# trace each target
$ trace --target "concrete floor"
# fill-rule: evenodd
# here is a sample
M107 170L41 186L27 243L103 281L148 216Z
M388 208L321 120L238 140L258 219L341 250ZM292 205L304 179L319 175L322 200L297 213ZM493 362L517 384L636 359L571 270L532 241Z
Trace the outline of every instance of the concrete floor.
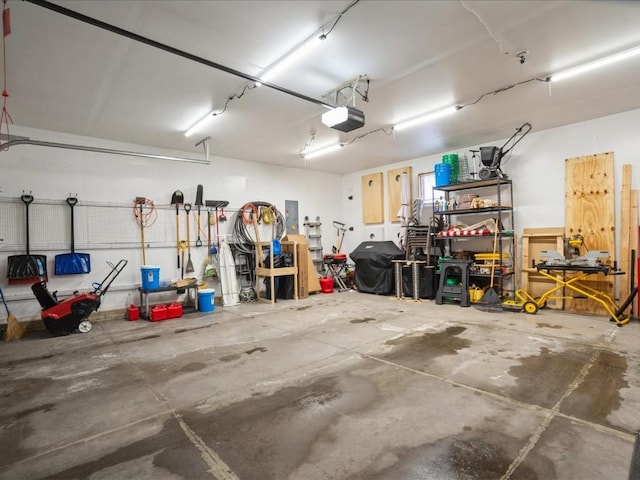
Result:
M640 429L640 321L618 328L604 317L589 317L544 310L535 315L508 312L490 313L453 304L441 305L352 292L335 293L269 305L252 303L162 322L112 320L98 322L90 333L53 338L44 330L33 331L20 341L0 345L0 479L131 479L351 480L476 479L628 479L635 432Z

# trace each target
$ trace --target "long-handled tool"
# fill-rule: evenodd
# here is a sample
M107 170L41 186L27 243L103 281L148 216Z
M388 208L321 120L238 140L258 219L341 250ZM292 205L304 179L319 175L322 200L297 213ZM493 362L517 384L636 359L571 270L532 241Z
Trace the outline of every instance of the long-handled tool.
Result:
M199 184L197 187L196 199L195 204L197 207L197 238L195 244L196 247L199 247L203 245L200 235L201 231L201 208L203 205L203 185Z
M184 202L184 195L180 190L176 190L173 194L171 200L171 204L175 205L176 213L176 235L177 257L177 268L180 268L181 246L179 231L179 211L180 207Z
M208 246L207 255L204 261L205 264L204 269L203 278L210 278L216 276L216 272L213 255L214 255L213 247L211 241L211 219L212 213L208 208L207 210L207 248Z
M146 265L146 252L145 248L144 229L143 208L143 203L141 202L139 203L139 207L140 217L139 217L141 232L141 236L142 258L142 265Z
M186 267L186 272L189 273L194 272L194 268L191 256L190 230L190 212L193 206L189 203L184 204L184 209L186 213L187 242L186 245L187 245L188 257Z
M498 294L494 288L494 283L495 267L497 260L497 252L498 232L499 228L498 226L499 222L496 222L493 245L493 251L491 268L490 283L489 287L485 291L480 301L480 303L490 307L501 307L502 302Z
M346 230L344 223L333 221L333 226L337 229L336 243L332 248L333 254L340 254Z
M87 253L79 253L75 252L74 213L74 208L78 201L76 197L69 196L66 201L70 208L71 230L71 253L60 254L55 256L55 275L81 274L90 273L90 255ZM143 258L144 256L144 249L143 251Z
M5 309L7 313L7 323L6 330L3 336L4 341L8 341L15 340L20 338L24 335L25 331L24 327L20 325L17 319L10 311L6 302L2 289L0 287L0 296L4 305Z
M182 259L181 266L181 279L184 279L185 267L185 262L184 258L186 249L186 243L184 240L180 240L180 255Z
M258 210L254 205L251 205L252 211L251 216L252 214L252 223L254 228L255 238L255 243L257 247L256 252L261 253L261 249L259 245L261 241L260 238L259 232L258 221L259 217ZM258 262L258 259L255 260Z
M8 266L7 271L8 285L21 284L29 284L43 280L47 281L47 260L45 255L32 255L30 252L29 209L29 205L34 201L34 197L30 194L23 194L20 198L25 206L26 240L26 255L15 255L7 257Z
M205 205L209 208L215 208L216 239L216 244L218 252L220 252L220 236L219 225L221 221L226 221L226 217L224 215L224 209L229 203L228 201L212 200L206 200ZM222 213L219 216L218 211L219 208L222 209Z

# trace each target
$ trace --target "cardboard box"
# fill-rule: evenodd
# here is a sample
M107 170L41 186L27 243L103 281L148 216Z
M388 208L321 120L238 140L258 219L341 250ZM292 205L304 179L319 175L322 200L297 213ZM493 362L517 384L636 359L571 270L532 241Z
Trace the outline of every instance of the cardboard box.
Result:
M311 293L320 291L320 285L311 256L305 235L288 235L282 240L296 242L296 260L298 268L298 298L307 298Z

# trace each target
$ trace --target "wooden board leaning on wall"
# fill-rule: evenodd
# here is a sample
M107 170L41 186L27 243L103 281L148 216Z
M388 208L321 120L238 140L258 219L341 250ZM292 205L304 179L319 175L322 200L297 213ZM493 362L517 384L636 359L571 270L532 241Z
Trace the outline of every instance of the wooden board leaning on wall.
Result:
M614 156L612 152L565 159L565 234L568 239L575 234L583 235L585 246L589 250L605 250L609 252L609 260L612 264L616 257L615 239ZM605 310L595 301L588 299L567 299L565 303L565 310L585 313L606 314ZM585 282L590 287L614 297L615 291L615 277L598 274L590 276Z

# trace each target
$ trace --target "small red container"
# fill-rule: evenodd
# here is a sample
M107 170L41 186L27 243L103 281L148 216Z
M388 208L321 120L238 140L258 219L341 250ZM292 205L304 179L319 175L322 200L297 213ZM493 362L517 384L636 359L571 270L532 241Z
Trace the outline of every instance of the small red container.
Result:
M166 305L156 305L151 308L150 315L150 320L153 322L165 320L168 318L168 310Z
M167 308L168 318L171 319L175 318L179 318L183 316L183 309L182 304L178 303L172 303L167 306Z
M127 317L129 321L135 321L139 319L140 317L140 311L138 306L134 305L130 305L127 310Z
M320 282L321 290L322 293L332 293L334 289L334 279L331 277L323 277L318 281Z

